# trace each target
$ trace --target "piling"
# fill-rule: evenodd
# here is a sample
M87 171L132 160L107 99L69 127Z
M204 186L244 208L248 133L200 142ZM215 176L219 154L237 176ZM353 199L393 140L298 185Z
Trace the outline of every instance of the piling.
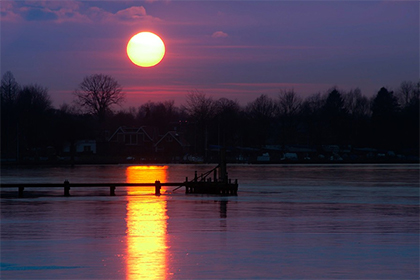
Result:
M155 181L155 194L156 196L160 196L161 195L160 191L161 189L161 185L160 181L156 180L158 181Z
M65 180L64 183L64 196L70 196L70 186L69 186L70 184L68 180Z
M116 187L114 186L110 186L110 196L115 196L115 191Z
M23 186L19 186L18 190L19 194L18 195L21 199L23 196L24 187Z

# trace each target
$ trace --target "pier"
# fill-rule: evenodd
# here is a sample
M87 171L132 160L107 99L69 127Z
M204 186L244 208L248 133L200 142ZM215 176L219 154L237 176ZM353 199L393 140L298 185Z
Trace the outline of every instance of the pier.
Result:
M226 183L216 181L201 181L196 177L193 181L177 182L164 182L156 181L153 183L70 183L68 180L61 184L55 183L22 183L18 184L8 183L4 183L0 184L0 188L3 190L8 188L17 189L19 197L24 197L24 190L34 188L63 188L64 192L64 196L70 196L70 190L76 188L99 188L107 187L111 196L116 196L116 187L154 187L155 191L154 194L158 196L161 195L161 187L168 186L177 187L174 191L182 187L185 187L185 194L207 194L230 195L237 195L238 185L237 180L234 182L229 181Z
M161 195L161 187L176 187L173 192L185 186L185 194L202 194L225 195L237 195L238 187L238 181L229 179L228 178L226 170L226 166L220 164L208 172L199 175L195 171L194 178L190 181L187 176L184 182L160 182L159 180L149 183L72 183L67 180L62 183L1 183L0 188L1 190L9 188L17 189L19 197L24 197L24 190L35 188L63 188L64 191L63 196L70 196L70 190L76 188L109 188L109 192L110 196L116 196L116 187L154 187L155 191L154 194L157 196Z
M116 187L155 187L155 192L153 193L157 196L161 195L161 187L166 186L176 187L173 192L185 186L185 194L202 194L225 195L237 195L238 187L238 181L236 178L232 183L232 180L228 178L227 168L224 149L222 149L220 163L214 168L206 172L198 175L196 170L193 179L190 181L187 176L184 182L160 182L159 180L149 183L96 183L71 183L67 180L60 184L54 183L19 183L15 184L11 183L0 183L0 189L13 188L18 189L18 197L24 197L24 189L35 188L64 188L64 196L70 196L70 190L73 188L91 188L108 187L110 196L116 196Z
M70 189L83 187L86 188L91 188L108 187L110 191L110 196L115 196L115 192L117 187L155 187L155 195L161 195L161 186L181 186L185 183L161 183L160 181L156 181L153 183L74 183L72 184L67 180L60 184L54 183L30 183L12 184L14 183L6 184L2 183L0 186L1 189L9 188L13 188L18 189L18 193L19 197L23 197L24 191L25 189L34 188L64 188L64 196L70 196Z

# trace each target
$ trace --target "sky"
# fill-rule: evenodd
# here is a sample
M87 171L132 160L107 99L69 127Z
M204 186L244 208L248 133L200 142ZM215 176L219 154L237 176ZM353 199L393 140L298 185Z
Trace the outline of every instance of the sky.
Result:
M292 90L304 97L336 87L344 91L359 88L365 96L373 96L384 86L395 91L402 81L419 81L419 19L420 3L416 1L193 1L8 1L1 0L1 75L10 70L20 85L38 84L47 88L55 107L74 101L73 93L85 76L100 73L112 76L123 86L127 98L122 108L137 107L149 101L156 102L174 100L177 106L184 104L186 95L192 91L198 90L215 99L226 97L245 105L263 94L276 98L281 90ZM162 61L154 67L144 68L135 65L127 58L126 47L130 37L142 31L150 31L160 36L165 44L166 52Z

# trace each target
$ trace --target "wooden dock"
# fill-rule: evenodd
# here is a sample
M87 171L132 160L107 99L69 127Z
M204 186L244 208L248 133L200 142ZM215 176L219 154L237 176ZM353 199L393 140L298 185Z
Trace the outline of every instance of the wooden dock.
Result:
M70 184L69 181L65 181L61 184L53 183L31 183L9 184L0 184L0 189L9 188L13 188L18 189L18 193L19 197L23 197L24 190L31 188L64 188L64 196L70 196L70 189L83 187L84 188L88 188L109 187L110 193L111 196L115 196L115 191L117 187L155 187L155 195L161 195L160 191L162 186L181 186L185 183L161 183L160 181L156 181L153 183L76 183Z
M16 184L8 183L0 183L0 189L13 188L18 189L18 196L23 197L25 189L34 188L64 188L64 196L70 196L70 189L83 187L86 188L108 187L111 196L115 196L116 187L155 187L155 195L161 195L161 186L171 186L176 187L173 191L185 186L185 194L204 194L227 195L237 195L238 187L238 182L236 179L233 183L228 177L224 153L222 153L222 159L219 165L209 171L202 174L198 175L196 170L193 179L189 181L187 176L184 182L161 182L158 180L153 183L71 183L67 180L60 184L54 183L20 183Z
M24 190L34 188L64 188L64 196L70 196L70 189L75 188L94 188L107 187L111 196L116 196L116 187L154 187L155 190L154 194L158 196L161 195L161 187L168 186L177 187L175 190L185 186L185 194L206 194L229 195L237 195L238 185L237 180L233 183L229 181L228 183L209 181L196 181L174 182L164 182L156 181L153 183L71 183L67 181L61 184L55 183L22 183L18 184L8 183L1 183L0 186L1 190L9 188L18 189L18 197L24 197Z

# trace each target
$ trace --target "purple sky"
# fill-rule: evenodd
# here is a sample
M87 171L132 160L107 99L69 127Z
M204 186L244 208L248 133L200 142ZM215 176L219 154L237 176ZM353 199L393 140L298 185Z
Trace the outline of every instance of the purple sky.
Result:
M417 81L419 77L419 15L420 5L418 1L166 1L5 1L1 0L1 75L10 70L21 85L37 83L48 88L55 106L72 102L74 90L86 75L101 73L111 75L120 82L126 93L126 101L123 107L138 106L148 101L175 100L176 105L183 105L187 92L197 89L216 99L223 97L239 101L243 105L264 93L275 98L281 89L293 89L303 97L318 92L325 92L334 85L346 91L359 86L365 96L373 96L383 85L395 90L403 80ZM125 51L128 40L141 30L155 32L165 41L166 53L161 63L152 68L142 68L130 63Z

